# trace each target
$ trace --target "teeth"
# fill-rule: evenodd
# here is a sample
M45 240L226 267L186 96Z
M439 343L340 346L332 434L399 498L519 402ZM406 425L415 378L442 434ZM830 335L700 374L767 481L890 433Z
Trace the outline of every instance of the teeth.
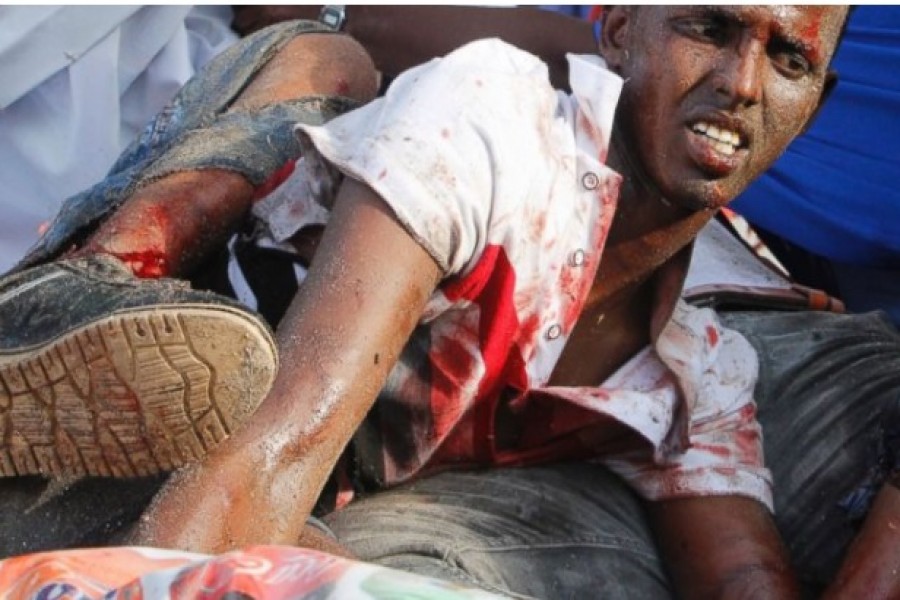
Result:
M733 155L735 151L735 147L728 143L722 142L718 142L714 144L714 148L719 152L728 156Z
M693 131L703 134L715 141L714 148L723 153L729 155L734 154L736 147L741 144L741 139L739 134L734 131L719 128L705 122L699 122L692 126Z

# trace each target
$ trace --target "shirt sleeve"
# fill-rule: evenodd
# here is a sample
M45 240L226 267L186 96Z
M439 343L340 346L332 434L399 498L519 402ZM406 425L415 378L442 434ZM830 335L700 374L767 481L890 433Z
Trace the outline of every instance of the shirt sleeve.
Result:
M556 92L550 86L546 66L539 59L496 39L474 42L404 73L395 80L385 96L320 126L297 125L324 159L348 176L360 180L376 191L413 238L434 258L446 276L464 273L483 251L500 202L510 202L528 194L528 174L540 168L534 161L547 160L541 153L542 134L553 121L558 103Z
M738 495L756 499L773 511L771 474L764 464L761 427L756 419L756 406L753 397L758 371L758 361L755 350L742 335L721 325L713 310L693 308L680 300L672 317L657 341L653 357L663 362L675 375L680 397L675 419L664 443L651 451L637 451L605 461L647 499L656 500L695 496Z

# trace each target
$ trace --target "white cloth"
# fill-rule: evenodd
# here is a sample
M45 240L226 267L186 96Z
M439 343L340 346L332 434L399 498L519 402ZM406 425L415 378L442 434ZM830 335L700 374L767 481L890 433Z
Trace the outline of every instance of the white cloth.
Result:
M383 436L385 482L402 481L421 469L467 463L520 464L536 458L563 458L551 449L558 438L583 434L578 422L565 423L566 405L613 418L639 432L648 443L625 453L599 457L648 498L717 494L744 494L771 506L771 476L763 466L761 438L752 395L758 369L755 351L741 335L720 325L713 311L679 304L655 346L640 353L600 387L547 387L547 383L593 282L616 207L621 177L605 165L615 105L623 82L595 56L569 56L571 97L549 87L546 66L536 58L497 40L483 40L404 73L394 83L385 97L318 127L298 125L326 160L379 193L408 231L434 258L447 276L427 305L421 326L428 327L427 346L417 337L427 370L394 372L383 397L413 389L413 395L392 400L406 408L393 411L392 431L405 430L403 436ZM508 405L534 434L531 447L497 448L487 415L496 414L499 390L511 387L522 393ZM314 153L307 153L302 166L311 173L322 173ZM319 197L318 202L329 207L332 199Z
M100 181L125 147L200 67L238 38L230 29L231 11L229 7L154 6L0 6L0 104L0 273L11 267L38 238L40 226L55 215L64 199Z

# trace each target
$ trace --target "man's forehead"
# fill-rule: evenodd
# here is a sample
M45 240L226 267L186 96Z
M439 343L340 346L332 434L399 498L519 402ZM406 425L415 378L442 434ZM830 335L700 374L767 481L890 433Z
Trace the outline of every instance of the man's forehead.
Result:
M707 13L711 15L717 14L748 25L765 24L783 28L801 28L806 35L826 35L831 28L840 29L848 7L840 5L659 5L655 6L630 7L635 11L644 14L660 10L663 14L680 13Z
M839 5L660 5L654 6L632 7L645 14L655 12L658 19L664 19L669 16L686 15L705 15L712 18L720 18L750 28L766 30L779 37L820 57L830 57L837 45L844 22L847 17L848 6Z

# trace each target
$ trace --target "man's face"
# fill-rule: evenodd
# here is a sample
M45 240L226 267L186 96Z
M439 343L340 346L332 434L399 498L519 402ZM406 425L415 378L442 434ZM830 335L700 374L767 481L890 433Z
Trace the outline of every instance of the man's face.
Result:
M644 179L670 200L690 209L717 208L732 200L755 178L771 165L814 114L823 98L829 60L834 53L847 7L829 6L649 7L614 9L608 14L601 49L614 70L626 79L617 117L618 148L635 177Z

